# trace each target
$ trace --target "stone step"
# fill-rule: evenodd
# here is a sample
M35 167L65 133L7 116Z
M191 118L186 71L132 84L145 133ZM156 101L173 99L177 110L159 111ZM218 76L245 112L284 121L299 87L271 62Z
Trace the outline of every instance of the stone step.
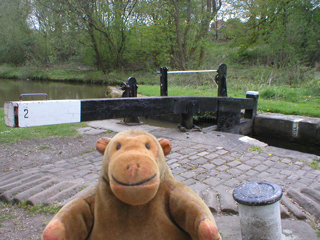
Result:
M14 181L0 187L0 194L1 194L7 191L20 186L31 181L41 178L42 175L40 174L35 174L30 176L29 176L25 178L20 179L16 181Z
M282 196L281 202L289 211L291 213L299 220L304 220L308 217L299 209L299 207L291 201L286 195Z
M204 193L202 197L205 202L213 214L218 213L219 209L219 204L217 192L211 191Z
M59 181L50 179L50 180L44 182L29 189L16 195L13 200L14 203L18 203L21 202L26 201L32 196L43 191L48 188L58 183L58 182Z
M223 191L222 192L210 191L205 191L202 195L199 191L195 191L205 202L213 214L221 213L232 214L238 214L238 204L233 198L232 193ZM302 210L300 210L301 207L293 202L287 197L284 194L280 203L280 207L281 219L285 219L293 217L303 221L308 217L304 214Z
M316 219L320 219L320 204L316 201L312 199L318 197L313 195L315 192L317 196L317 191L313 192L313 193L309 191L308 194L305 194L300 192L292 188L288 190L287 194L306 211L313 215ZM310 198L310 196L311 194L312 198Z
M14 174L5 174L1 175L1 179L6 180L2 183L6 184L0 187L0 200L1 200L7 203L11 202L16 203L26 201L31 205L43 204L47 205L54 204L59 206L63 206L63 203L67 200L73 198L80 190L84 185L81 183L73 183L66 181L60 182L49 177L45 177L41 174L35 174L28 172L27 174L22 172L14 172Z
M43 203L49 198L50 198L54 196L60 192L71 186L70 182L64 181L53 185L34 195L28 198L27 203L31 205L37 205Z
M281 219L283 219L290 218L290 214L289 213L283 205L281 203L280 207L280 211Z
M16 175L5 180L0 182L0 187L2 187L6 185L11 184L20 180L24 179L33 175L35 173L30 172L26 173L22 173L22 171L20 174Z
M89 191L94 188L97 184L98 183L92 183L90 184L81 190L81 191L67 199L61 204L63 206L67 204L67 203L80 196L81 196Z
M310 188L302 188L301 191L301 193L305 194L309 197L315 201L320 204L320 191L318 190L317 190Z
M219 192L211 190L212 191L206 191L202 192L195 190L196 193L202 198L209 208L213 214L225 213L226 214L238 214L238 204L233 198L231 192L225 191L221 191ZM292 201L284 194L282 198L280 203L280 207L281 219L296 218L300 220L304 220L307 218L306 214L302 211L300 206ZM315 193L312 188L312 192L309 188L308 190L305 189L301 191L304 192L308 191L308 194L312 193L314 196L319 197L318 192Z
M232 192L220 192L219 195L220 204L221 212L223 213L234 214L238 214L238 207L236 202L233 197Z
M65 189L57 194L45 200L44 203L46 205L50 205L55 204L53 205L61 206L62 208L62 204L63 202L71 197L72 197L78 193L82 186L82 184L77 184L70 186L71 187Z
M5 202L11 202L16 195L27 190L40 184L46 181L50 180L51 179L47 177L43 177L40 175L33 175L38 177L35 180L31 181L25 181L25 183L22 183L17 186L10 189L4 192L0 195L0 199L4 201Z
M13 203L26 202L31 205L43 204L47 205L54 204L59 206L63 206L64 204L80 194L78 194L80 190L84 190L83 187L83 183L74 183L67 181L60 181L47 176L45 174L37 173L37 169L30 169L32 170L18 171L14 171L5 173L0 175L0 200L7 203L11 202ZM96 183L92 183L92 186L97 184ZM85 189L89 191L89 188ZM81 191L82 193L86 191Z
M21 172L17 171L9 171L11 172L7 172L0 175L0 186L2 182L7 180L11 178L19 175L22 174Z

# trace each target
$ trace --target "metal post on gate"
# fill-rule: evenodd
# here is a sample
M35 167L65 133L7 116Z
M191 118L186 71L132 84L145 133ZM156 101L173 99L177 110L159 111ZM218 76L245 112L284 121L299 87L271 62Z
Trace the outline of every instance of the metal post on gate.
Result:
M218 85L218 97L226 97L228 96L227 91L227 78L226 80L227 72L227 65L223 63L221 63L217 71L218 73L215 78L215 81Z
M137 97L137 89L138 87L136 79L134 77L130 77L128 80L129 87L130 91L130 97Z
M166 67L161 67L160 70L160 95L163 96L168 96L168 78L167 76L168 72L168 68Z
M127 83L123 83L121 89L125 91L123 92L122 97L137 97L137 89L138 87L136 79L133 77L129 77L127 81Z
M129 77L127 81L127 83L123 83L123 84L122 90L124 90L122 97L137 97L137 89L138 87L136 79L133 77ZM139 125L143 123L140 121L139 117L125 117L123 121L119 122L120 124L133 125Z

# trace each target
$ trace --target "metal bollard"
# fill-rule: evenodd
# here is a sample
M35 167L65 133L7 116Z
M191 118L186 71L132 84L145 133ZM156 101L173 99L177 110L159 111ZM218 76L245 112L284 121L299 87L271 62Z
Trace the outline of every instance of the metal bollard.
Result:
M137 89L138 87L136 79L133 77L129 77L127 81L127 83L122 83L121 88L121 89L125 91L123 92L122 97L137 97Z
M281 240L282 236L281 224L280 205L279 201L282 196L282 189L278 185L267 182L249 182L240 185L234 190L233 195L234 199L239 203L239 213L241 230L242 240Z
M133 77L129 77L127 81L127 83L123 83L121 89L124 90L122 97L137 97L137 89L138 87L136 79ZM144 124L140 121L139 117L125 117L123 121L118 123L121 123L119 124L132 125L137 125Z
M215 81L218 85L218 97L226 97L228 96L227 91L227 65L223 63L222 65L221 63L217 71L218 73L215 78Z
M168 69L167 67L161 67L160 70L161 75L160 78L160 96L168 96L168 79L167 75Z

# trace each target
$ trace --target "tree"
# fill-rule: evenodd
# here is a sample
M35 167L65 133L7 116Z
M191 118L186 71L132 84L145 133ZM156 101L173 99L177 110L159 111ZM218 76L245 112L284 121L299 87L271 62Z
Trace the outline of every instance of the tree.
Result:
M267 50L269 62L276 64L278 66L287 66L305 61L311 55L316 54L316 48L319 47L318 38L320 32L319 27L319 6L319 1L281 0L253 0L247 1L237 0L233 0L228 3L233 5L235 13L246 23L246 39L242 39L240 44L242 52L249 48L263 45Z
M223 35L225 39L232 39L236 41L245 37L246 35L246 27L244 23L243 24L239 18L229 18L225 24L226 26L220 30Z
M78 15L78 21L81 22L82 29L90 36L92 47L94 50L96 57L96 63L99 69L105 70L107 65L110 68L124 68L125 61L123 57L129 32L130 22L137 0L124 0L96 1L92 0L88 1L82 0L69 0L68 5L70 10Z
M175 26L176 40L176 45L174 49L174 58L178 68L186 69L194 59L195 52L199 49L198 62L198 68L201 64L205 51L204 47L201 42L207 39L209 30L210 23L214 18L221 6L221 0L218 3L214 0L200 1L182 0L184 1L174 0L166 0L167 8L165 9L169 12L173 20Z
M28 0L7 0L0 2L0 62L5 63L11 63L16 65L20 65L26 62L30 58L32 57L35 40L31 30L29 28L27 22L28 17L31 9Z

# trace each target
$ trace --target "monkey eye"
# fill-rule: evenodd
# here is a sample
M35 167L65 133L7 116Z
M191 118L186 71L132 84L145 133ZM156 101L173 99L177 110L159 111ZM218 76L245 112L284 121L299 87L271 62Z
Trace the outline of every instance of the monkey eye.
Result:
M121 144L119 144L121 143L117 144L116 148L118 151L121 147Z
M150 149L150 145L149 144L145 144L145 146L149 151Z

